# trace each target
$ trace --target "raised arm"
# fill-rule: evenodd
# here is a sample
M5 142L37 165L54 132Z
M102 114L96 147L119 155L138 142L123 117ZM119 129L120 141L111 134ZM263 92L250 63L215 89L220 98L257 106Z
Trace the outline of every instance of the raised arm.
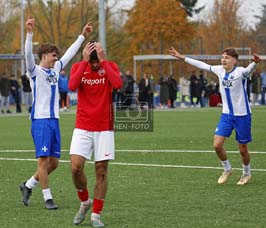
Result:
M173 47L171 47L170 51L169 49L169 54L176 58L180 60L184 60L183 61L185 60L185 56L181 54Z
M252 62L253 63L251 63L244 69L243 76L245 77L249 77L250 75L257 66L261 60L260 56L258 54L254 53L253 52Z
M83 52L83 61L80 62L73 65L71 69L69 82L68 85L69 89L73 91L75 91L79 87L81 80L81 79L86 68L87 67L89 58L92 51L95 50L95 43L89 43L84 47Z
M100 43L98 41L95 45L96 50L97 52L98 58L102 65L105 69L106 71L106 75L109 81L114 89L118 89L122 87L122 80L120 76L120 71L118 67L115 63L113 63L106 61L106 56L104 51Z
M113 62L103 61L102 64L104 67L107 73L106 74L109 81L114 89L120 89L122 87L123 83L123 82L120 76L120 71L117 65Z
M29 18L26 22L27 33L25 45L25 50L26 68L29 73L30 73L34 70L35 64L35 62L33 52L32 37L33 39L33 30L35 23L34 18Z
M201 61L186 57L178 52L174 47L171 47L170 51L169 49L169 54L176 58L180 60L182 60L200 69L208 71L211 71L211 65L205 63Z
M60 64L56 65L55 68L59 67L59 72L62 70L75 55L78 51L80 47L84 41L89 35L92 31L92 29L91 22L88 22L84 27L82 31L82 32L74 43L69 47L65 53L61 58L60 60Z

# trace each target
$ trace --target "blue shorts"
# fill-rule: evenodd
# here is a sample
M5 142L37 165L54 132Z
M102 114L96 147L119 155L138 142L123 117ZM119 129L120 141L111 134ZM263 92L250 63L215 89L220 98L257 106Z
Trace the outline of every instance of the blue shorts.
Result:
M33 120L32 121L31 132L35 147L36 158L43 157L47 157L51 156L53 157L60 158L61 152L61 141L59 125L59 120L57 119L35 119Z
M215 135L217 135L221 136L228 137L230 136L233 130L235 130L236 134L236 140L241 144L247 144L247 143L252 141L251 130L251 115L239 116L233 116L226 114L222 114L220 118L220 120L215 131Z

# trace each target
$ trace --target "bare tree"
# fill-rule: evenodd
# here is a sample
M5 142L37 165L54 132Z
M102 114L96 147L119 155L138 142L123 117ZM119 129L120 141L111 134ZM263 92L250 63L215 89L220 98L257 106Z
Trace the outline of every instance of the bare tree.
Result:
M42 42L51 42L57 44L61 49L65 49L73 40L80 32L82 28L89 20L93 21L97 14L97 5L96 0L86 0L88 1L80 0L48 0L46 5L44 1L28 0L27 3L27 13L31 16L35 18L36 22L36 27L38 31L38 36Z

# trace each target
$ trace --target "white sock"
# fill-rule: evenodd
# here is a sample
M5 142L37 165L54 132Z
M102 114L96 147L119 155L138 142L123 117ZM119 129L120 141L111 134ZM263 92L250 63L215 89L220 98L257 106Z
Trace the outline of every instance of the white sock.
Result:
M226 161L221 161L221 163L225 171L228 171L232 169L231 165L229 161L230 160L224 160Z
M94 213L92 213L91 216L91 220L97 220L95 219L99 220L100 218L100 214Z
M51 191L49 187L48 189L43 189L42 192L44 200L45 201L50 200L48 199L52 199Z
M27 184L25 184L27 188L31 189L35 187L39 182L40 181L37 181L34 177L33 175L26 183Z
M85 205L85 206L90 204L91 202L89 198L87 201L85 201L81 202L81 205Z
M243 168L243 174L250 175L250 163L247 165L242 164Z

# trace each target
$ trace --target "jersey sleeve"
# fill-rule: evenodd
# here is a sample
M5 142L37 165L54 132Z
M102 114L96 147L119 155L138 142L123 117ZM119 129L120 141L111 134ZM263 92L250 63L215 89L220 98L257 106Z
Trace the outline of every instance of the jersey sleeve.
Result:
M214 65L216 66L211 66L210 68L210 72L218 76L219 76L219 71L220 73L223 69L223 66L219 65Z
M186 57L185 60L185 62L189 63L191 65L203 70L210 71L211 73L211 65L208 64L201 61Z
M120 76L120 71L118 67L114 62L104 61L103 60L102 65L106 71L106 74L109 81L114 89L118 89L122 87L122 80Z
M79 36L73 44L69 47L65 53L61 58L60 60L55 63L54 70L58 72L60 72L76 54L78 51L80 47L85 39L86 38L82 35L79 35Z
M72 91L74 91L79 88L81 80L81 79L86 68L88 64L88 62L86 61L80 61L82 62L75 63L71 68L70 74L70 78L68 84L68 88Z
M200 69L208 71L218 76L220 71L222 71L220 70L224 68L220 65L215 65L213 66L201 61L186 57L185 60L185 62L189 63L189 64L194 66Z
M250 63L246 68L243 68L242 78L243 77L244 78L248 78L250 75L255 69L258 64L254 62Z
M25 45L25 52L26 68L28 73L26 74L30 77L33 77L34 75L35 66L35 62L33 52L33 47L32 43L33 33L27 33Z

